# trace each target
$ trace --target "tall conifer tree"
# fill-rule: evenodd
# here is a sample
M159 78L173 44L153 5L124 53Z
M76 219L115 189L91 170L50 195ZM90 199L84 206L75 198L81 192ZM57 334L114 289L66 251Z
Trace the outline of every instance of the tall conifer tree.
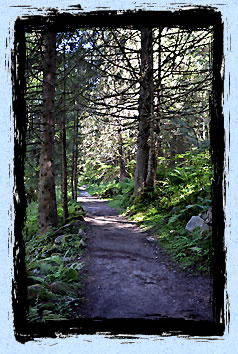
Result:
M48 30L44 36L43 77L42 109L41 116L41 124L40 135L41 139L40 160L39 186L38 197L38 231L43 233L47 231L50 226L56 226L58 221L57 214L57 209L55 187L55 180L53 167L54 153L54 128L55 122L54 107L56 72L56 33Z

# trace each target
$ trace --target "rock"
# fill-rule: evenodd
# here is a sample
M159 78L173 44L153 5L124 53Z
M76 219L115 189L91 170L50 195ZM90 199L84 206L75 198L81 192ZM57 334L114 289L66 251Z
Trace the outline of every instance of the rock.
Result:
M146 239L148 240L146 241L153 242L156 240L152 237L147 237Z
M202 218L204 221L206 219L207 213L208 212L202 212L204 213L200 213L198 216Z
M81 229L79 229L78 234L80 236L84 238L86 238L87 237L85 232Z
M210 207L207 212L207 215L205 220L206 224L210 225L211 227L212 223L212 207Z
M71 223L70 223L63 225L62 228L64 228L71 227Z
M41 272L37 269L34 269L33 272L34 274L39 275L40 273Z
M204 231L209 229L209 227L205 222L200 216L192 216L192 217L187 224L185 228L185 230L191 233L194 232L192 231L198 227L200 228L200 233L202 233Z
M206 225L207 223L210 227L212 224L212 207L208 207L210 208L205 212L198 215L205 221Z
M66 235L61 235L57 237L54 242L57 244L58 244L62 243L63 239L65 236Z
M205 221L203 225L200 229L200 233L201 235L204 231L209 230L210 230L210 227L209 226Z
M84 264L82 263L80 263L77 268L78 272L79 271L84 267Z
M80 246L85 247L86 247L86 244L84 240L82 238L80 241Z

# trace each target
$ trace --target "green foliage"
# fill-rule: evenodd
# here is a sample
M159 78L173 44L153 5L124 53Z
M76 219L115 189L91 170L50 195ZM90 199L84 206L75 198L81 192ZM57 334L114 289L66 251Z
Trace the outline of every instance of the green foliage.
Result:
M211 187L212 173L210 157L208 150L200 153L197 149L193 149L190 151L176 156L174 167L170 168L163 167L166 172L160 181L158 179L156 186L159 190L160 198L160 207L165 208L173 208L191 205L195 208L201 208L211 202Z
M104 182L104 183L108 181L111 177L113 175L118 175L119 171L119 169L117 165L115 166L109 163L106 163L93 157L88 159L87 160L84 166L84 172L81 176L81 178L84 182L85 183Z
M48 261L40 264L40 268L39 270L41 274L45 276L45 281L54 282L52 281L61 280L67 282L75 281L77 278L77 270L76 268L80 267L81 264L77 263L72 265L70 265L69 269L64 266L63 262L59 265L53 265L52 262Z
M38 208L37 201L33 201L27 205L26 216L25 224L23 232L23 236L25 241L29 241L36 233L37 235L37 220ZM76 219L85 214L84 210L80 204L74 201L69 201L68 204L69 216L67 220L73 220L75 217ZM59 227L63 225L64 222L63 217L63 210L61 202L61 195L59 191L56 193L57 197L57 203L58 223Z
M132 214L133 219L140 222L142 227L150 230L158 235L158 239L175 261L179 262L181 267L188 270L196 271L208 272L210 263L210 251L211 233L204 233L196 232L191 235L185 231L185 226L192 216L207 211L211 204L211 186L213 173L212 171L210 155L208 150L200 151L197 149L193 149L183 154L180 154L175 157L175 163L173 167L168 167L165 159L160 160L157 175L161 178L156 182L155 195L155 200L148 205L138 204L140 205L130 207L126 212L130 215Z
M133 190L134 184L132 180L126 179L123 183L109 182L108 184L89 186L88 191L104 198L109 197L111 206L121 210L126 208L125 215L138 222L141 228L145 230L149 230L157 236L158 241L167 251L176 262L184 269L194 271L208 272L210 263L211 233L205 232L201 236L199 231L191 235L185 231L185 226L192 216L207 211L211 203L211 186L213 173L212 171L210 155L208 150L201 151L197 149L193 149L183 154L179 154L175 158L173 167L168 167L168 161L164 158L158 158L157 179L153 195L145 194L135 203L133 203Z
M108 182L106 183L99 183L101 184L94 183L90 184L87 188L87 190L89 193L89 194L93 195L101 197L100 196L101 192L103 192L105 188L107 188L108 185L113 184L113 182Z
M34 201L29 204L28 204L26 212L26 217L24 231L24 238L25 240L29 240L33 235L37 233L37 221L38 205L36 201Z
M45 234L37 234L37 207L36 202L32 202L28 207L27 212L27 217L24 232L24 237L26 248L26 259L25 257L27 275L29 308L28 317L28 321L40 321L59 320L76 318L80 303L80 292L82 276L82 271L84 268L84 263L80 260L83 250L80 242L85 236L84 232L78 232L84 228L84 224L81 219L84 212L81 206L75 202L69 204L69 217L65 226L61 221L61 226L57 229L52 229ZM60 242L56 242L58 237L60 237Z
M95 195L101 198L110 199L109 204L110 206L115 208L119 210L122 210L126 208L132 202L133 198L134 185L134 181L128 178L125 178L123 182L116 182L116 181L104 183L105 184L96 185L98 184L90 185L87 189L87 190L90 194Z

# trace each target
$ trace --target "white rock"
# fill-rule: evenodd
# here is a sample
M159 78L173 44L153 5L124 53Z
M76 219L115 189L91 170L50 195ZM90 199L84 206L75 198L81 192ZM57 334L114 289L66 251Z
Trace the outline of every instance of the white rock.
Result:
M147 237L146 239L148 240L146 241L153 242L156 240L152 237Z
M86 244L81 238L80 242L80 246L85 247L86 247Z
M86 233L81 229L80 230L79 228L78 235L82 237L86 237Z
M187 224L185 228L185 230L189 232L193 232L194 229L198 227L200 228L200 233L201 233L205 230L209 229L208 225L205 222L201 217L197 216L192 216L192 217Z
M61 235L57 237L54 242L57 244L60 244L62 241L65 235Z

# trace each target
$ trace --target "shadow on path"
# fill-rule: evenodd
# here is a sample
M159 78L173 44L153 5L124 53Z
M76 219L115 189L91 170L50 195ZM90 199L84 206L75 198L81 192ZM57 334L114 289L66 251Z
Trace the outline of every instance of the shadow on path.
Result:
M210 278L196 277L181 272L174 268L160 249L156 250L147 239L148 235L140 230L135 223L129 221L124 217L120 216L116 210L108 206L107 202L90 196L85 190L81 189L79 200L87 212L85 219L87 223L88 248L86 252L85 261L88 272L88 278L85 285L85 302L83 306L85 310L85 316L89 318L151 318L155 319L162 318L181 318L193 320L212 320L211 283Z

